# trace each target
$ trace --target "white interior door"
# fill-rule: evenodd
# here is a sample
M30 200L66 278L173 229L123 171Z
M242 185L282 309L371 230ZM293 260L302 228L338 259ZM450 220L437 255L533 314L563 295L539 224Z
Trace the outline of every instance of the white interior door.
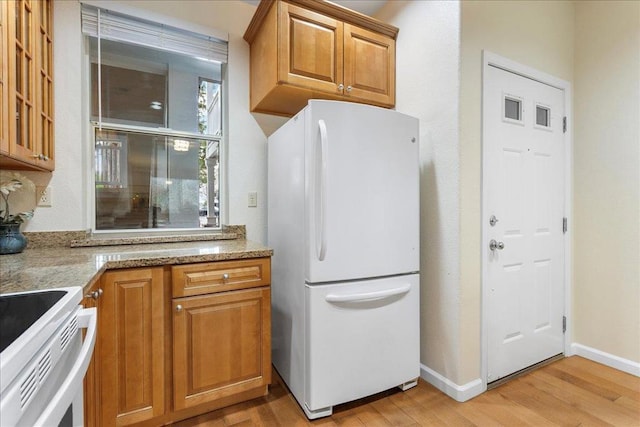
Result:
M487 300L485 320L487 324L487 382L491 382L563 352L564 268L563 220L564 212L564 138L563 134L564 94L562 90L489 65L484 78L484 177L483 242L485 246L485 283Z

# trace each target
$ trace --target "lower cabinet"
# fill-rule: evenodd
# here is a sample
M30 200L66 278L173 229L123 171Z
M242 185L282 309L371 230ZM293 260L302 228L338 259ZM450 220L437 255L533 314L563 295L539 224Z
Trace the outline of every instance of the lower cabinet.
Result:
M193 297L173 299L173 393L175 409L182 409L220 400L261 387L265 392L271 378L270 339L270 293L268 287L259 288Z
M164 425L232 404L267 394L271 379L270 310L270 258L255 259L145 268L136 268L106 271L86 295L85 306L96 306L98 310L98 336L93 358L85 379L85 426ZM208 281L221 281L220 286L204 286L208 293L177 297L176 287L188 282L176 274L184 268L201 271ZM241 283L247 289L237 289Z
M98 301L100 314L98 327L99 347L96 360L100 378L99 393L99 416L100 426L124 426L151 419L164 414L165 392L165 353L163 271L162 267L107 271L102 277L102 288L103 292Z

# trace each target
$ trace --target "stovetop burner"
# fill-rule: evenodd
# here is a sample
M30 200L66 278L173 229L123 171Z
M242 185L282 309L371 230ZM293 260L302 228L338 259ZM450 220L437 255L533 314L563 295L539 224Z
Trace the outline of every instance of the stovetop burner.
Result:
M39 319L42 315L64 297L67 292L63 291L45 291L41 292L7 295L0 295L0 353L11 344L24 332Z

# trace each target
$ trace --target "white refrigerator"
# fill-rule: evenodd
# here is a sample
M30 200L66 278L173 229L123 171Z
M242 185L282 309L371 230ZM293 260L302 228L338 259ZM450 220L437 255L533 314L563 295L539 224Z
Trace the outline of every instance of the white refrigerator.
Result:
M399 386L404 389L414 386L419 375L419 193L418 119L391 110L347 102L311 100L305 108L274 133L268 140L268 243L274 250L272 261L272 358L275 368L286 383L309 419L331 415L334 406Z

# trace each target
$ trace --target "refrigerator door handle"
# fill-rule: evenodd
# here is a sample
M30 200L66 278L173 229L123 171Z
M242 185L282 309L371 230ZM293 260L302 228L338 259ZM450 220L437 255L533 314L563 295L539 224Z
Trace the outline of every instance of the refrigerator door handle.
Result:
M330 303L337 303L356 302L378 300L408 293L412 285L408 283L394 288L376 291L350 294L330 294L326 295L325 300Z
M326 232L326 183L327 161L327 129L324 120L319 120L318 123L320 138L320 173L319 186L316 190L320 199L316 206L316 252L319 261L324 261L327 247Z

